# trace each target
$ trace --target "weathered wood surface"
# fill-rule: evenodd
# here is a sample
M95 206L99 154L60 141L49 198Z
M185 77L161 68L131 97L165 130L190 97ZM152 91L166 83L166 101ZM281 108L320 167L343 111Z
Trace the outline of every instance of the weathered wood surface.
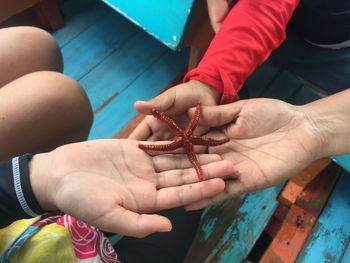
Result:
M289 180L287 184L282 191L279 197L279 202L286 205L290 206L295 203L299 196L308 184L330 163L330 158L324 158L314 162L301 172L301 173Z
M134 102L137 100L147 100L153 98L163 90L168 84L170 82L183 72L187 64L188 52L176 53L168 51L152 64L139 76L122 92L106 105L95 117L89 139L112 137L120 131L132 119L138 114L133 107Z
M314 228L296 262L314 263L323 262L340 262L344 253L348 246L350 238L350 196L349 192L350 186L350 174L343 172L327 204L317 222Z
M277 197L283 185L282 184L274 187L238 197L207 209L203 215L200 229L195 239L186 258L185 263L200 262L241 262L246 258L257 239L267 224L269 219L277 207Z
M342 258L341 263L349 263L350 261L350 246L348 243L348 246Z
M259 262L264 263L282 262L287 263L293 263L296 259L303 247L333 189L342 170L340 167L333 163L323 171L318 174L298 196L297 200L295 202L290 208L287 215L270 245ZM316 167L316 172L319 167Z
M78 1L69 0L64 2L62 9L66 19L66 26L54 34L62 50L65 67L65 73L79 81L86 91L95 112L95 119L89 139L114 137L129 122L138 114L133 107L133 102L137 100L148 99L155 96L160 92L181 73L187 68L188 56L188 51L176 52L170 50L125 18L98 0Z

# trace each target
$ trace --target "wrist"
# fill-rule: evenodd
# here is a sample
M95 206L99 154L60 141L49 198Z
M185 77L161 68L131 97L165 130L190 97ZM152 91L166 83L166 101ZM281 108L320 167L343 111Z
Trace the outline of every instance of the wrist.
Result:
M216 105L219 103L221 95L219 91L213 87L207 84L200 81L195 80L191 80L187 83L194 88L204 90L205 95L206 94L209 94L210 97Z
M316 152L317 159L345 153L342 150L340 146L341 142L338 140L341 135L338 130L341 130L343 119L336 113L332 114L325 112L317 105L311 103L300 107L307 117L308 121L312 127L314 136L317 143L317 148Z
M54 204L52 197L52 189L50 189L50 183L48 179L50 171L51 155L50 153L43 153L34 155L32 159L29 163L29 171L30 183L35 197L41 208L47 211L53 211L58 210Z

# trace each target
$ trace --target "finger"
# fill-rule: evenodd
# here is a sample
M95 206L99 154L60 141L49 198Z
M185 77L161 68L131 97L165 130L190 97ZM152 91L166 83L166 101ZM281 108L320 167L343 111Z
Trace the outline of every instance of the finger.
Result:
M179 149L169 151L163 150L155 151L157 150L145 150L149 155L153 156L169 154L181 154L185 153L185 151L183 147L177 148ZM174 141L158 141L154 142L148 141L143 141L139 143L143 145L157 145L161 146L169 144L173 142ZM195 146L194 149L195 153L203 153L207 152L207 146Z
M159 155L152 158L154 166L155 172L159 172L177 169L191 168L192 166L186 155ZM220 161L222 158L217 154L198 154L197 156L198 160L201 165L207 164L213 162Z
M239 180L230 180L225 182L225 191L218 194L218 195L198 201L184 207L188 211L189 211L202 209L207 207L218 203L229 199L239 195L245 193L245 188Z
M223 180L217 178L192 184L180 186L164 188L157 191L157 205L156 209L165 209L190 204L202 199L208 198L215 195L224 190L225 185Z
M131 236L141 238L153 233L158 232L167 232L171 231L172 227L171 222L165 217L154 214L140 214L127 210L122 207L118 207L99 220L102 222L97 225L102 230L109 232L116 233L127 236Z
M245 101L237 101L237 102L229 104L222 105L216 106L203 106L202 111L202 113L199 122L202 125L210 126L213 127L220 126L234 122L237 118L239 114L242 109L244 102ZM191 108L189 113L192 117L195 111L195 108Z
M145 141L146 140L151 136L153 132L152 130L152 126L150 122L151 120L150 121L151 116L146 116L146 118L142 121L137 126L129 136L128 138L130 139L137 140L141 140Z
M198 176L194 168L187 169L181 169L162 172L158 174L157 179L157 187L158 189L162 188L175 186L189 184L194 183L199 181ZM236 171L234 166L231 161L227 160L220 161L214 162L201 166L203 173L204 180L216 178L225 178L223 179L232 178L236 178Z
M135 109L144 114L151 114L151 109L155 108L160 111L165 112L166 112L172 107L174 103L176 98L175 93L175 89L169 89L152 99L147 101L136 101L134 104Z

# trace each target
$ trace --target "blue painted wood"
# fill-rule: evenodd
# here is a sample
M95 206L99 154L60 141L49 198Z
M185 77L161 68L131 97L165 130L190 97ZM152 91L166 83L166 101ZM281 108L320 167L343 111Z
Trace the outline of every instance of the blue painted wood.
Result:
M340 262L345 251L349 243L350 237L350 196L349 192L350 186L350 176L348 173L344 172L338 182L324 210L319 218L317 223L304 248L297 260L297 262L313 263L326 262Z
M342 258L341 263L350 263L350 246L349 244Z
M346 170L349 172L350 172L350 154L347 155L335 156L332 157L332 160L336 162L337 164L341 166Z
M99 110L109 101L123 91L156 61L163 54L169 50L166 47L142 31L140 31L131 38L119 49L114 52L104 61L100 64L87 75L80 80L80 82L87 92L94 111ZM147 81L144 88L147 88Z
M81 33L98 21L101 20L104 15L106 15L109 10L109 7L105 5L105 4L98 0L65 0L60 7L65 19L65 26L59 30L54 33L55 38L61 48L63 47Z
M194 0L148 0L136 0L132 1L118 0L102 0L106 3L139 26L144 30L169 47L175 50L179 48L183 39L184 32L185 32L194 2Z
M158 60L154 63L141 75L124 91L115 98L100 112L96 116L88 139L108 138L112 137L120 131L130 120L136 116L137 112L134 110L133 105L134 101L139 100L147 100L155 96L163 89L182 72L186 69L188 58L188 49L181 52L174 52L169 50Z
M193 243L184 263L201 262L243 262L249 253L265 227L276 208L278 204L277 197L282 187L282 184L252 193L239 196L205 209L202 215L200 230L198 233L194 243Z
M238 217L227 230L218 247L214 248L214 251L219 251L218 257L219 261L212 261L214 262L231 263L244 261L260 235L266 226L270 218L276 209L278 204L277 197L284 184L279 184L279 185L255 192L256 193L251 193L246 196L244 203L238 210Z
M115 12L109 9L106 15L100 20L84 31L62 48L62 52L65 66L65 73L70 76L78 80L88 73L128 40L138 30L137 27Z

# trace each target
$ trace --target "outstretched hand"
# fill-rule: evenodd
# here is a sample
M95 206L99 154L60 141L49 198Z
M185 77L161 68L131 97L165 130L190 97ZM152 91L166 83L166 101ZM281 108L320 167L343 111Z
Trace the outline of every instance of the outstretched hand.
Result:
M303 110L303 106L295 106L278 100L268 99L251 99L240 101L230 104L212 107L203 107L203 113L200 121L203 125L222 126L220 130L226 137L232 138L230 142L220 146L211 148L209 152L219 154L225 160L230 160L235 168L230 180L225 181L225 191L211 198L207 198L186 207L190 210L202 208L237 195L254 191L277 184L297 174L314 160L324 156L319 156L322 138L312 120ZM212 133L211 138L216 136Z
M146 101L141 101L135 102L135 107L140 113L147 114L151 114L151 110L155 108L169 116L182 128L186 127L189 121L188 114L188 109L196 106L200 101L202 105L216 105L219 98L219 94L216 90L209 86L200 82L192 80L186 83L175 86L167 90L153 99ZM147 116L136 128L129 137L131 139L148 141L167 140L171 139L174 136L165 124L158 121L152 116ZM202 127L198 127L199 133L204 133L209 128Z
M155 232L171 231L171 223L167 218L154 214L145 214L159 210L188 204L217 194L224 190L224 181L218 177L224 177L232 172L233 167L230 161L222 161L218 155L198 154L206 181L198 182L196 173L188 161L185 154L172 154L150 155L138 148L138 141L113 139L90 141L62 146L49 153L35 155L30 164L30 178L33 190L40 205L47 210L60 210L102 230L131 236L142 237Z

